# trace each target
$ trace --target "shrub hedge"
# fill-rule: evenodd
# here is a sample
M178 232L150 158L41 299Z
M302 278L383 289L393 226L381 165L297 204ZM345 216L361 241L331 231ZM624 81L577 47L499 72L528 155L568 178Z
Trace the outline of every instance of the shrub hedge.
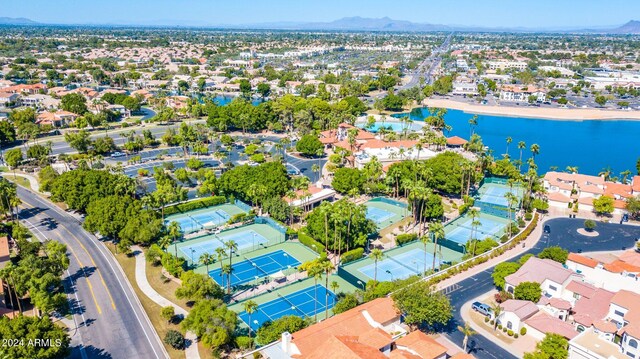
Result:
M318 253L323 253L325 250L325 246L308 235L305 228L298 230L298 238L301 243ZM315 248L313 247L315 244Z
M417 234L413 233L403 233L405 234L400 234L396 236L396 244L399 246L403 245L410 242L414 241L418 238Z
M342 254L341 259L342 264L345 264L359 259L363 257L364 253L364 248L357 248L346 252Z
M213 206L222 204L227 203L227 199L223 196L211 196L213 197L208 197L175 205L170 206L165 208L165 215L169 215L177 213L182 213L194 210Z

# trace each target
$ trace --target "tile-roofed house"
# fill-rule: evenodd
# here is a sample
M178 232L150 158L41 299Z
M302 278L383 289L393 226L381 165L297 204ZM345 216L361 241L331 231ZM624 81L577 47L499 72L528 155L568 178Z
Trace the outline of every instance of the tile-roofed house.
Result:
M523 282L535 282L540 284L544 295L550 297L560 297L566 285L573 279L581 278L579 275L568 269L564 268L562 264L549 259L541 259L532 257L514 273L505 278L506 283L505 288L507 291L512 293L517 285Z
M578 333L571 324L550 315L544 312L541 312L525 320L525 323L529 328L526 335L531 335L540 340L544 337L546 333L555 333L561 335L569 340L573 339Z
M451 136L453 137L449 137L445 140L447 141L447 146L452 147L460 147L466 144L468 141L458 136Z
M397 340L396 341L396 349L403 351L407 351L423 359L442 359L446 358L447 349L432 338L418 330L411 333Z
M610 303L615 293L606 290L601 288L598 288L591 292L587 292L586 290L582 290L582 295L575 303L572 309L572 319L578 329L580 325L584 328L590 327L594 323L606 318L609 311Z
M329 187L324 187L320 181L314 184L310 184L307 189L303 189L295 191L295 198L283 197L284 201L290 205L295 207L306 206L312 207L316 204L326 200L331 200L336 196L336 191Z
M287 355L297 358L303 358L322 346L330 336L349 336L358 335L358 343L375 346L380 345L380 337L385 335L390 350L392 339L391 335L387 333L383 334L378 331L369 334L369 331L390 326L394 327L393 323L399 322L400 314L396 311L392 298L380 298L362 305L291 334L291 341L288 347ZM400 330L399 326L394 330Z
M498 323L515 332L519 332L523 321L529 318L539 312L539 308L533 302L522 300L517 300L511 299L500 304L500 306L503 310L497 319Z
M55 127L61 127L66 126L72 123L79 116L71 112L60 110L55 112L49 112L47 111L42 113L37 116L36 121L37 124L46 125L51 125Z
M569 358L600 359L629 359L629 357L622 353L619 346L611 342L605 340L601 340L600 335L591 329L588 329L578 335L569 341Z
M565 321L570 312L572 305L569 301L563 299L557 298L549 298L542 296L540 300L537 304L538 307L553 316L561 319Z
M635 249L630 249L618 255L614 254L596 259L574 253L570 253L566 263L567 268L584 276L585 280L596 286L615 292L623 289L635 292L640 294L640 285L638 278L640 275L640 253L636 253Z
M0 237L0 269L4 268L6 265L10 260L10 248L9 241L8 237L4 236L5 237Z
M330 336L323 345L318 347L304 358L311 359L330 359L334 358L355 359L386 359L387 357L381 352L375 348L360 342L357 336Z
M569 173L550 171L545 174L543 182L545 188L550 196L549 203L552 206L566 208L568 203L575 199L580 201L584 206L580 208L587 209L592 209L592 198L597 198L605 193L605 182L603 177L593 176L575 173ZM562 196L552 196L552 194L559 194Z
M640 194L640 175L637 175L632 178L632 193L633 195L637 195Z

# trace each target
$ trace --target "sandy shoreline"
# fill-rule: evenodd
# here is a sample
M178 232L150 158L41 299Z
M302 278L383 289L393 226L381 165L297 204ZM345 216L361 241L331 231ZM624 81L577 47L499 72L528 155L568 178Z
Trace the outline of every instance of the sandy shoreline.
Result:
M562 109L531 107L524 106L520 107L510 107L479 105L471 104L445 99L425 99L422 104L431 107L447 108L459 110L475 114L480 114L502 116L535 118L551 120L575 121L592 120L640 120L640 111L630 110L631 111L611 110L585 109Z

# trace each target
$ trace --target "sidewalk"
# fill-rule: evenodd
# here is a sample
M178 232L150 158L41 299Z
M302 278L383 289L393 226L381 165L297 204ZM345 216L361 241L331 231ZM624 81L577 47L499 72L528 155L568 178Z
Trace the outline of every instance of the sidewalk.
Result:
M15 176L27 179L29 181L31 189L35 191L36 192L41 193L40 191L40 187L38 181L34 176L22 173L16 173ZM2 173L3 178L4 176L8 180L12 180L14 176L15 175L11 172L6 172Z
M545 220L546 221L557 217L545 215L540 215L537 226L532 232L526 240L512 249L507 251L501 255L490 259L489 260L466 271L453 276L436 284L436 289L440 290L448 287L461 281L471 277L492 267L498 264L509 260L531 249L541 238ZM525 245L523 248L522 244L523 242Z
M186 310L163 297L152 288L147 279L146 274L146 262L141 248L137 246L132 246L133 253L134 253L136 262L135 273L135 278L138 286L145 295L162 307L171 306L175 307L175 314L186 317L188 313ZM199 359L200 357L197 345L197 336L192 332L187 332L184 338L188 340L192 343L185 349L185 357L191 359Z

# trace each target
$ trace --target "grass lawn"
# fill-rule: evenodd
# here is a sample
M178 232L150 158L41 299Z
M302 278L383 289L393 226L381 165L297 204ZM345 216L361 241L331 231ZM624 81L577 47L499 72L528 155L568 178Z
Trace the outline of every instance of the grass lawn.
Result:
M4 177L8 180L28 189L32 189L29 180L23 177L19 176L15 176L15 178L12 174L8 174L3 176Z
M180 331L184 334L179 325L169 323L161 317L161 311L162 307L158 305L145 295L138 286L135 279L135 257L129 257L121 253L115 254L114 246L108 243L107 246L112 252L120 264L147 314L152 324L157 332L167 351L172 359L183 358L185 357L184 351L176 350L163 342L164 338L168 330L172 329Z

